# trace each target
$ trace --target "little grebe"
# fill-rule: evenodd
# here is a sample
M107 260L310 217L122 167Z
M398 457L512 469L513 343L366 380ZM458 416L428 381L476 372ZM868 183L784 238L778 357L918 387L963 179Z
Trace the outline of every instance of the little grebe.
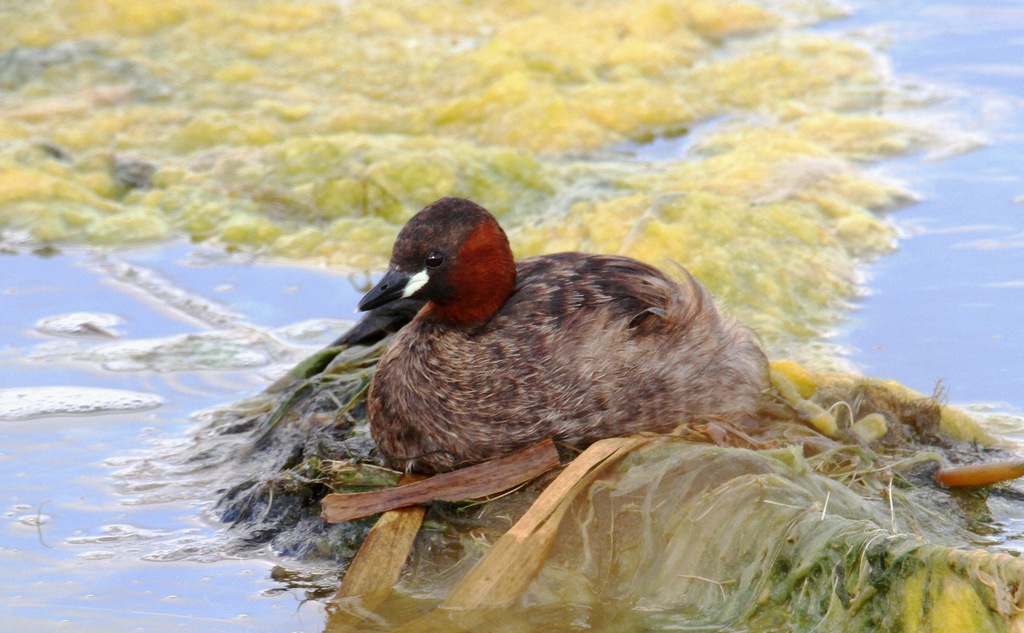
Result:
M622 256L564 253L534 257L515 262L504 232L489 211L466 199L442 198L417 213L399 233L386 276L359 302L359 310L373 309L404 297L428 301L413 320L398 332L380 360L367 398L371 433L388 465L408 471L435 473L497 457L547 438L581 448L599 439L643 431L665 432L700 417L740 418L753 412L760 392L768 386L766 359L749 330L720 314L707 290L683 270L679 283L649 265Z

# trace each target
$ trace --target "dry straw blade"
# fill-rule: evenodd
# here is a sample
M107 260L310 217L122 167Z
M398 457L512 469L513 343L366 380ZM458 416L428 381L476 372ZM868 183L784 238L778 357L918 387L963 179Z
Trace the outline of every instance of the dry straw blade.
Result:
M345 574L341 586L335 595L335 599L354 596L370 596L384 589L390 589L398 580L426 512L424 506L398 509L384 513L368 534Z
M378 514L394 509L416 505L430 501L457 501L482 498L503 492L532 479L559 465L558 453L552 441L548 439L504 457L454 471L438 475L412 483L370 492L327 495L322 501L322 516L326 521L334 523L348 521Z

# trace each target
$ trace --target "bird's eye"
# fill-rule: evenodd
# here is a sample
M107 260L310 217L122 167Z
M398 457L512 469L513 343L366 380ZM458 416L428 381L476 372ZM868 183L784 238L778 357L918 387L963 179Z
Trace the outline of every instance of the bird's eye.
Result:
M440 266L444 263L445 259L444 255L437 251L431 251L426 255L425 262L426 267L432 269L438 268Z

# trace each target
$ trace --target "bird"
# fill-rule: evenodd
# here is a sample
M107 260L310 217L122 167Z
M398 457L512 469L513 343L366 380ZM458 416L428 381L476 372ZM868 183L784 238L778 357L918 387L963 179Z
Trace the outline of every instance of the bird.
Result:
M702 419L736 419L753 416L760 394L769 387L767 360L753 331L721 313L709 291L680 266L675 278L639 260L617 255L565 252L515 260L506 233L488 210L469 200L446 196L426 206L407 222L397 236L386 274L357 304L360 311L374 310L393 302L423 302L415 316L395 334L378 362L366 400L371 433L386 466L409 473L437 474L499 457L548 438L562 445L582 449L600 439L643 432L665 433Z

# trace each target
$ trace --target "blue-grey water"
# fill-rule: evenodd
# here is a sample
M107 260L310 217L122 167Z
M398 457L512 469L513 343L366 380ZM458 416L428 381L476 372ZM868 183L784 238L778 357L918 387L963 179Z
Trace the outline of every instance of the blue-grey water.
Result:
M75 416L50 416L0 421L0 507L3 513L0 534L0 631L147 631L318 630L322 624L320 605L270 579L271 560L257 553L248 560L226 560L215 548L220 527L201 521L202 498L136 503L137 494L124 492L120 469L155 446L186 441L190 413L247 396L266 385L270 377L343 331L359 292L348 278L322 270L233 261L225 257L203 258L184 243L119 253L106 258L74 249L49 258L25 253L1 256L0 298L6 315L0 323L0 411L4 408L3 394L25 386L99 387L161 396L165 403L157 409ZM172 371L142 368L111 372L91 350L119 342L237 331L274 332L281 341L256 340L234 356L211 358L208 371ZM109 328L118 339L90 336L46 336L35 325L42 319L72 312L117 315L122 322ZM119 280L126 265L148 277L144 283ZM70 355L83 357L78 363L60 360ZM138 362L167 362L166 356ZM335 321L309 323L326 316Z
M975 135L987 144L971 152L938 160L923 155L886 163L882 171L906 182L923 200L893 215L906 234L896 253L870 266L869 296L860 301L838 340L854 347L850 357L865 373L895 379L930 394L939 379L951 403L984 403L1019 411L1024 408L1024 29L1024 3L1019 1L963 2L863 2L854 6L855 17L828 28L867 29L866 37L883 37L897 76L939 86L943 110L953 105L958 117L937 118L932 125Z

